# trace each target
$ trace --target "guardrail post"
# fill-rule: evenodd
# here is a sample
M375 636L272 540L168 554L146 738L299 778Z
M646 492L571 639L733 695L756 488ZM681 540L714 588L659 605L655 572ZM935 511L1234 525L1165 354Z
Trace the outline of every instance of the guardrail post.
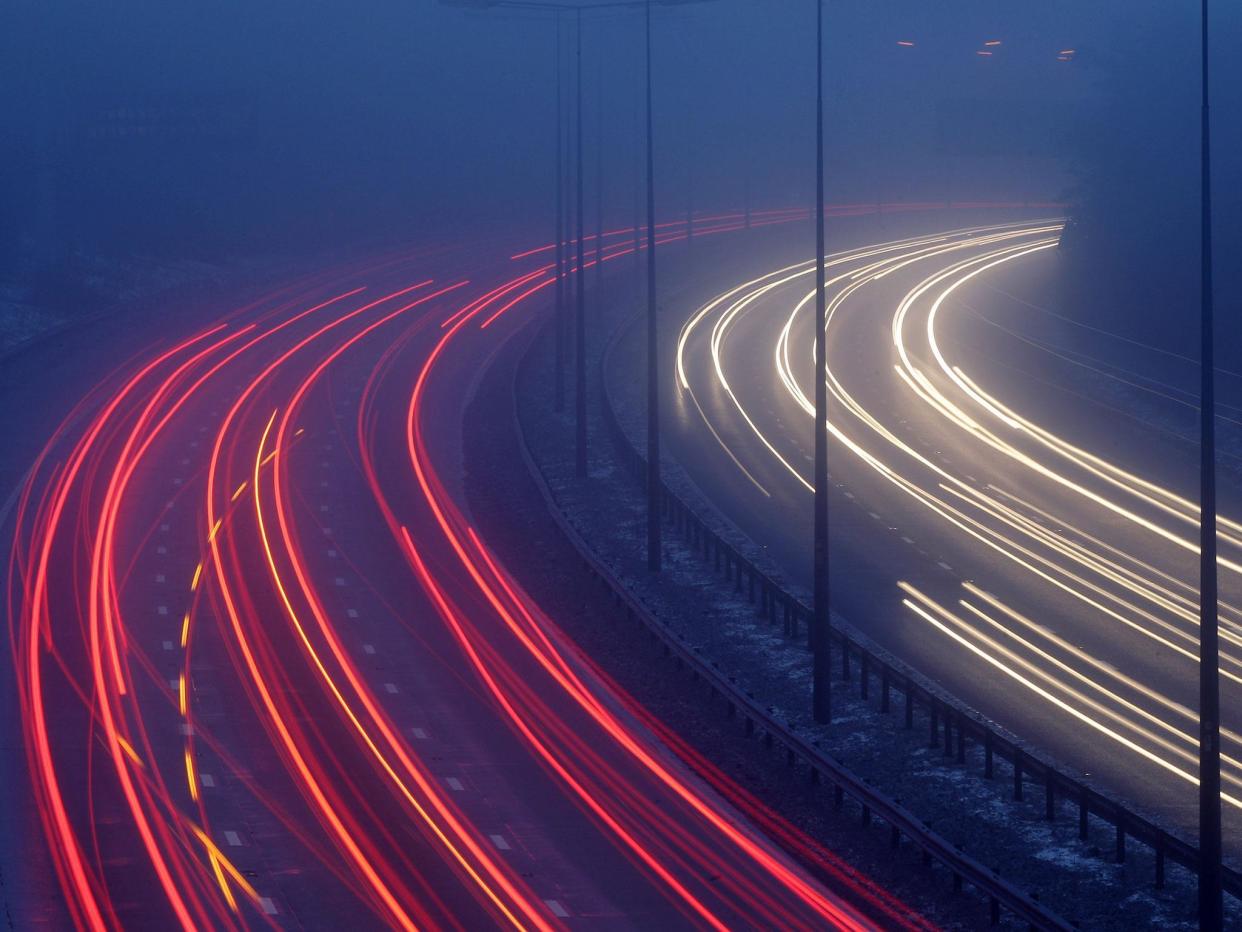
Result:
M1013 750L1013 797L1015 801L1023 801L1022 768L1022 757L1023 753L1021 749L1015 746Z
M1080 840L1086 841L1088 837L1089 799L1090 790L1084 785L1080 788L1079 811L1079 836Z
M990 925L995 926L999 925L1000 921L1000 905L998 900L994 897L990 901Z

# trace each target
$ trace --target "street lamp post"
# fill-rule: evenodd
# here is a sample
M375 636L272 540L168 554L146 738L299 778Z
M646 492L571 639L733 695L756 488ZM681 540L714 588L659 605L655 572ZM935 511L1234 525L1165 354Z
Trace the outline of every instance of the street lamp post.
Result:
M564 203L563 129L562 122L563 113L562 62L561 42L562 24L560 12L556 11L554 19L556 34L555 50L556 86L556 177L555 181L556 229L555 258L556 272L554 329L555 339L554 407L558 413L564 410L564 364L566 347L564 225Z
M576 158L577 162L576 191L577 273L574 277L576 382L576 425L575 470L581 478L588 472L586 417L584 253L582 134L581 33L582 10L610 10L643 8L645 13L646 65L646 150L647 250L648 399L647 535L648 565L654 572L661 569L660 480L660 443L658 321L656 298L654 164L651 49L651 8L654 0L606 0L557 3L553 0L440 0L445 4L473 9L502 8L556 12L572 10L577 14ZM562 307L564 303L564 290L570 285L563 267L571 262L562 249L557 249L565 258L558 265ZM656 0L662 7L686 6L710 0ZM563 247L562 211L558 210L558 247ZM558 164L560 160L560 110L558 106ZM563 193L558 170L558 208ZM636 223L634 246L639 247L639 235Z
M1216 514L1214 366L1214 339L1209 98L1208 0L1201 0L1201 389L1200 420L1201 444L1200 479L1201 492L1200 551L1200 771L1199 794L1200 826L1199 928L1212 931L1223 928L1222 869L1222 819L1220 793L1220 723Z
M815 407L813 594L814 610L812 642L813 658L813 717L818 724L831 722L830 586L828 548L827 393L824 195L823 85L823 0L816 0L816 222Z
M662 532L660 510L660 440L658 326L656 286L653 111L651 35L651 1L647 0L645 12L646 140L647 272L647 345L648 388L647 473L647 554L649 571L660 572L662 565Z
M576 36L576 160L577 165L576 188L576 233L577 241L576 258L575 357L575 471L579 478L587 477L587 437L586 378L584 228L584 190L582 80L582 17L580 7L577 11Z
M605 155L604 132L604 100L603 87L604 77L603 60L601 56L597 61L596 96L597 128L596 199L596 212L595 275L594 292L602 301L603 285L603 266L602 262L604 227L604 161Z

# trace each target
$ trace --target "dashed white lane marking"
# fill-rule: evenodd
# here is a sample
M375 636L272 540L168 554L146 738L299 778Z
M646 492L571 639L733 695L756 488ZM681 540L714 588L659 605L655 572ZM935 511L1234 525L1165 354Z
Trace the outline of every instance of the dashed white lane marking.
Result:
M332 536L332 529L328 527L322 528L324 536Z
M390 682L384 684L386 691L391 694L397 694L399 690L396 684Z
M173 480L173 484L178 486L182 484L182 477L175 477Z
M237 831L230 830L225 830L223 834L227 843L231 846L238 847L242 845L241 839Z
M325 504L320 506L320 511L325 513L329 511L329 506Z
M333 558L337 558L337 550L330 548L326 551L328 557Z
M848 498L852 500L856 497L850 492L845 490L844 495Z
M155 577L155 583L166 583L166 578L164 574L157 574Z
M363 645L364 652L370 655L374 655L376 652L374 645L368 643Z
M410 730L411 732L416 739L423 740L428 740L428 734L423 728L415 727Z
M167 606L161 605L157 607L157 613L162 616L166 616L168 614L168 610Z
M321 487L327 488L330 484L328 480L321 480Z
M210 788L215 786L214 776L206 773L199 773L199 780L202 786Z
M160 530L162 533L166 533L170 530L170 525L166 523L160 525Z
M450 789L456 791L460 791L464 790L464 785L461 780L455 777L448 777L445 782Z
M869 516L874 519L876 520L880 520L880 517L877 513L873 512L868 512Z
M170 679L169 684L170 688L175 691L178 691L180 687L180 682L176 679Z
M914 541L910 538L906 536L902 536L901 539L904 542L908 544L913 545Z
M346 585L346 580L342 577L335 577L335 583L338 587L342 587Z
M166 651L173 651L173 642L168 640L164 640L162 644L163 649Z
M510 850L511 846L503 836L498 834L491 834L489 837L499 850Z
M185 722L179 723L179 730L182 735L189 736L194 734L194 725Z
M951 572L952 568L950 565L943 561L939 561L938 564L941 568Z
M359 618L359 614L354 608L347 608L347 613L348 617L355 619Z
M266 915L277 915L278 911L274 901L269 897L260 897L259 901L262 909Z
M552 899L546 899L544 902L552 913L559 918L565 918L569 916L568 912L562 904L558 900Z
M167 554L167 547L163 545L159 545L156 550L157 554L163 555Z

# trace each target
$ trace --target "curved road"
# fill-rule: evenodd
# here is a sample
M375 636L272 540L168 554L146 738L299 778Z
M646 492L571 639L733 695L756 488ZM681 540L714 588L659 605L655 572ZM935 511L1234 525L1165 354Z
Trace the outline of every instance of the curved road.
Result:
M1054 277L1060 221L1052 219L951 230L849 250L830 257L827 324L834 605L857 628L973 706L1110 790L1174 821L1193 837L1197 800L1197 450L1186 426L1196 410L1192 361L1065 320L1038 301ZM735 284L684 320L678 339L672 451L711 500L798 578L809 579L814 333L814 267L808 261ZM1242 523L1224 511L1220 517L1222 705L1230 710L1242 699ZM1226 717L1223 739L1227 847L1235 853L1242 797L1242 736ZM1222 427L1239 427L1238 410L1221 406Z
M472 528L461 485L462 415L482 367L545 310L552 280L545 248L489 258L464 248L393 255L311 276L182 334L177 326L89 392L45 447L17 498L8 594L32 813L50 854L46 876L33 839L15 920L85 928L553 928L580 923L631 928L925 927L898 902L831 869L812 875L750 822L654 736L631 703L583 665L549 616L528 598ZM696 235L738 229L737 217L700 220ZM630 252L629 230L605 240L604 259Z

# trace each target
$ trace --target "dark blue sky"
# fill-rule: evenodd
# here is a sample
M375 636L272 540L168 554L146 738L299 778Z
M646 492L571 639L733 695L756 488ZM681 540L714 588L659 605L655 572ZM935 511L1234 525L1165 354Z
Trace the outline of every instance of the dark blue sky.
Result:
M193 3L123 0L111 3L12 1L0 47L0 79L4 84L3 264L16 263L32 235L90 250L158 250L214 256L477 226L528 228L546 220L550 187L553 28L545 15L492 11L475 14L424 0ZM1129 173L1161 182L1148 199L1162 211L1181 212L1195 179L1197 99L1197 5L1159 2L897 2L828 4L829 186L834 199L1057 198L1073 191L1079 177ZM813 4L799 0L721 0L656 14L657 170L661 203L668 211L738 205L749 174L757 203L801 203L810 192ZM602 100L607 209L624 220L632 207L639 40L634 13L586 16L584 47L589 172L593 171ZM1242 14L1217 2L1220 194L1237 200L1241 74L1230 58ZM1236 211L1220 211L1226 234L1233 236ZM1077 50L1072 62L1056 61L1065 47Z

